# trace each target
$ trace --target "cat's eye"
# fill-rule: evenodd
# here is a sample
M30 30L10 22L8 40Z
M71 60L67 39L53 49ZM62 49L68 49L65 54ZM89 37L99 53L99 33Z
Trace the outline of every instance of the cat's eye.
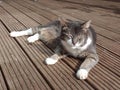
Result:
M82 40L82 38L80 38L79 41L80 43Z

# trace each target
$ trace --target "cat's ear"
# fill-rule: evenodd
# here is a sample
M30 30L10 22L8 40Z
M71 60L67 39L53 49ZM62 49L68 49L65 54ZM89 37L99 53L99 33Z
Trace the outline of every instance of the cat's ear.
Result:
M62 26L67 26L67 24L68 20L63 17L59 17L58 19L60 22Z
M85 32L90 29L87 28L89 28L91 24L91 20L90 20L86 22L82 25L82 28Z

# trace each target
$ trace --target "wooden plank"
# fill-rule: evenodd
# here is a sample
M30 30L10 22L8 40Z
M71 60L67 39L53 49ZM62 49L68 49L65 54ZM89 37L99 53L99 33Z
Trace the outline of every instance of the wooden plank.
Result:
M33 12L37 13L38 14L43 17L47 18L49 20L53 20L58 18L55 14L47 10L43 9L37 8L37 6L35 6L33 2L22 1L18 1L14 0L13 1L18 3L22 6L25 7ZM24 4L21 3L25 2L24 3ZM38 7L39 7L39 6L38 5ZM47 7L46 6L46 8L47 8ZM46 11L47 11L47 12L46 13Z
M98 38L99 39L98 41L98 44L110 50L110 51L116 51L116 52L114 52L115 54L119 55L120 51L118 50L118 48L115 48L114 49L110 47L113 46L113 44L114 44L114 46L116 45L116 46L119 46L119 44L116 43L115 44L113 43L113 44L107 44L108 40L110 43L115 42L100 36L100 35L98 35L99 37ZM109 33L109 36L108 37L110 37L112 39L115 40L115 41L120 42L118 40L120 38L118 34L113 33L109 31L109 32L106 32L105 36L107 36L107 33ZM106 30L102 30L102 28L97 27L95 25L96 29L94 30L101 31L101 30L105 32ZM101 42L99 42L100 40L104 40L106 42L102 43L102 45L101 45ZM62 14L62 13L59 13L57 11L55 12L56 14ZM68 18L69 16L66 15L66 16ZM100 39L99 38L100 37ZM105 44L103 45L103 44ZM44 7L43 7L44 8ZM64 15L65 16L65 15ZM71 17L70 17L71 18ZM99 29L100 29L100 30ZM114 38L114 39L113 38ZM117 53L116 53L117 52Z
M27 84L30 84L30 82L28 78L27 78L25 73L22 69L21 71L21 68L20 69L20 71L23 75L23 77ZM7 22L6 17L2 17L1 19L5 22L6 22L8 26L10 28L12 26L9 26L11 24L8 24L10 22ZM13 17L8 16L10 15L6 13L7 17L8 15L7 19L12 20L10 21L15 21L13 20L9 19ZM43 81L38 82L40 83L41 82L47 86L45 83L44 79ZM17 24L19 23L15 24L14 25L18 28L17 26L22 24ZM17 66L20 67L22 66L19 65L18 63ZM19 26L19 30L22 26L23 29L22 25L20 28ZM32 85L27 85L30 86L32 87ZM3 11L2 8L1 11ZM40 77L39 75L38 77ZM4 11L4 13L5 13L5 12ZM1 14L2 14L2 13L1 12ZM16 29L16 28L15 27L15 29ZM14 30L14 29L13 28L13 30ZM9 34L8 33L8 35L9 35ZM15 60L15 57L14 58ZM37 74L38 76L38 73ZM39 85L40 85L40 84L39 83Z
M101 64L97 64L97 66L91 70L91 71L89 75L88 79L87 79L90 84L94 84L92 85L97 89L109 89L107 88L112 89L113 88L114 89L118 89L119 87L119 82L120 84L119 80L119 76L118 76L114 73L110 71L105 67L104 68ZM73 70L77 71L75 70L77 69L76 66L79 67L78 63L80 63L80 61L76 61L75 59L73 64L73 58L71 59L67 58L67 59L62 60L74 69ZM115 82L112 82L113 81Z
M32 19L33 19L37 22L40 23L38 22L43 22L41 23L46 24L47 21L48 23L48 19L45 18L36 13L29 9L25 8L19 4L12 1L8 2L10 1L8 0L6 3L17 9L19 11L26 15ZM24 5L26 4L21 4ZM35 17L37 18L34 18Z
M6 79L8 84L8 88L12 90L16 90L15 86L9 72L5 64L3 64L0 66L4 69L2 69Z
M12 26L9 26L10 25L9 22L7 22L6 17L3 17L1 18L3 20L3 22L5 22L5 24L7 24L8 27L10 30L15 30L16 28L20 28L21 27L21 24L18 24L18 25L17 24L13 24ZM55 83L53 83L53 86L55 86L56 85L56 88L57 88L57 85ZM9 20L16 22L16 20L15 19L12 20L10 19ZM47 74L45 73L45 75L48 75L48 78L49 78L49 74ZM10 17L11 19L12 17L11 17L6 13L9 17L8 18ZM3 11L2 8L1 11ZM49 81L52 82L52 80ZM32 56L32 54L30 54ZM41 65L39 65L40 67ZM29 82L27 82L28 84ZM44 70L44 69L41 69ZM51 79L51 77L50 78ZM5 12L4 12L5 13ZM15 26L14 26L15 25ZM11 28L12 27L12 28ZM22 27L23 28L23 27ZM39 64L39 63L38 63ZM59 83L59 82L58 82ZM31 86L31 85L30 85ZM62 87L62 86L61 87Z
M7 29L5 33L5 28L4 27L3 31L6 37L3 36L3 37L5 40L6 41L10 43L8 44L9 43L4 43L8 49L10 49L9 54L11 50L12 55L10 57L8 53L7 56L10 58L12 58L12 60L10 60L10 62L12 66L15 71L16 74L20 73L18 71L21 70L20 71L24 76L23 78L26 78L24 79L21 81L22 78L20 78L22 75L17 75L17 77L20 82L22 87L24 87L25 90L26 87L24 86L26 86L30 89L37 89L37 90L41 88L42 89L50 89L44 80L37 71L31 62L30 62L28 57L26 57L24 53L17 44L14 43L16 42L12 42L9 37L9 33L6 33L7 31ZM16 68L13 64L15 63L17 66ZM14 69L18 68L18 70L17 72L17 70ZM20 89L17 85L16 87ZM11 70L13 69L9 70L9 71L13 71ZM16 81L15 86L17 83ZM16 78L15 80L17 80ZM24 80L26 81L23 81ZM25 84L26 82L26 85Z
M8 59L8 54L7 51L4 51L6 49L6 47L3 42L1 43L0 47L1 46L0 49L1 49L1 53L2 53L3 59L5 64L7 64L7 65L3 65L2 63L1 68L2 68L4 74L7 79L6 78L7 81L9 86L9 88L15 90L17 85L19 88L21 88L19 83L18 83L17 77L15 76L15 74L13 73L13 69L11 69L11 65L10 66L9 59ZM3 37L2 36L1 41L4 41L2 40ZM15 85L15 82L16 82L16 85ZM0 28L1 30L2 28ZM1 27L1 25L0 26ZM1 31L0 31L1 32ZM2 33L1 34L2 34ZM14 78L13 77L14 77ZM12 78L13 78L13 79Z
M1 70L0 72L0 90L7 90L7 89L3 76Z
M16 82L13 84L16 85L17 88L20 88L20 84L19 81L21 82L21 84L24 84L25 85L25 88L27 90L26 86L25 81L22 79L21 75L20 76L19 69L18 70L14 62L11 62L11 61L14 61L12 59L13 54L12 55L10 54L11 51L10 50L8 45L10 44L6 45L6 43L5 43L3 38L5 37L2 35L2 38L1 41L3 41L4 42L4 44L2 45L2 47L1 47L3 50L1 50L3 52L3 55L5 57L7 56L7 58L6 57L4 61L6 63L6 67L9 67L5 69L8 69L9 72L11 72L11 75L15 75L13 76L13 79L10 80L13 81L15 80ZM6 73L4 68L5 66L4 67L1 67L2 68L5 75L5 77L8 77L6 76L8 73ZM5 28L4 29L2 29L3 27L1 23L0 26L1 27L1 32L4 31ZM11 86L11 84L10 85L8 81L9 79L6 79L8 83L9 87ZM16 74L14 73L14 70L16 71ZM19 78L16 77L19 76ZM12 88L9 88L12 89ZM19 67L19 66L17 65ZM14 68L14 70L13 69ZM17 74L17 76L16 75ZM3 48L2 47L3 47ZM11 55L11 56L10 56ZM16 60L17 61L17 60ZM11 62L11 63L10 62ZM16 69L17 69L17 70ZM23 74L23 73L22 74ZM20 80L19 79L20 79ZM26 80L26 79L25 79ZM19 80L19 81L18 80ZM19 85L19 86L18 85ZM24 87L24 86L23 86Z
M109 31L109 32L104 29L97 27L94 24L95 27L94 27L97 32L100 32L98 34L101 34L104 35L106 37L110 38L110 39L114 40L119 43L119 38L120 38L118 34L113 33ZM19 10L23 11L23 9L20 9L16 4L12 6L16 6L16 8L18 8ZM108 33L110 33L108 34ZM34 18L34 17L33 17ZM35 19L36 19L36 18ZM40 21L41 22L41 21ZM106 31L106 32L105 31ZM103 33L104 32L104 33ZM108 35L109 35L109 36Z
M91 7L95 5L89 5L87 2L91 3L90 2L92 3L90 4L94 4L93 2L95 1L86 1L86 2L80 1L76 2L76 0L74 1L69 0L65 1L59 1L49 0L45 0L43 1L39 1L35 4L38 5L39 5L53 9L56 8L56 10L60 11L64 11L63 12L73 16L74 17L80 17L81 20L84 19L88 20L91 19L95 22L94 24L98 25L98 26L109 30L116 33L120 33L119 29L118 31L119 27L119 24L116 23L119 23L119 18L120 16L117 14L115 14L106 9L99 8L98 10L97 6L93 8L94 7ZM117 4L114 5L117 6ZM111 23L112 21L113 23ZM114 23L114 27L113 26ZM88 4L85 4L86 3Z
M4 9L12 15L16 18L20 20L22 24L23 21L25 23L23 24L27 27L31 27L32 26L33 28L33 22L35 26L38 26L39 24L32 20L31 19L31 18L28 17L14 8L9 6L9 5L3 2L1 5ZM31 22L28 21L30 21L31 20ZM9 11L10 11L11 12L9 12ZM29 22L29 23L28 23L28 22Z
M77 19L79 19L83 21L86 21L90 19L93 21L92 24L98 34L103 35L105 37L110 38L110 39L115 41L119 43L120 43L120 39L118 38L120 38L119 33L120 32L116 30L118 29L112 29L112 31L109 30L111 29L104 27L104 26L108 24L109 26L108 22L107 24L105 24L96 19L94 20L91 18L87 16L91 16L95 17L94 13L93 15L87 15L86 13L82 13L82 11L74 13L75 14L70 13L73 11L68 10L64 10L61 12L68 14L73 17L77 17ZM101 17L100 19L102 19ZM105 25L102 25L103 24Z
M115 41L119 43L119 38L120 38L119 34L109 31L107 30L109 29L104 29L99 27L95 25L94 24L93 22L93 26L98 34L110 39ZM46 7L42 7L38 5L38 8L47 10L48 11L50 11L45 8ZM75 16L79 19L80 19L81 22L81 18L78 17L80 17L79 14L77 14L72 17L76 17ZM61 13L57 13L57 15L63 14ZM36 4L32 4L30 5L34 5ZM65 17L68 18L68 16ZM71 18L70 15L69 17ZM73 19L76 20L78 19ZM64 14L63 16L65 16ZM82 21L83 23L83 20ZM109 33L109 34L108 35L108 33Z
M120 38L120 37L118 33L119 31L117 33L114 33L113 31L116 31L117 29L116 30L112 29L113 31L109 31L109 29L104 27L105 26L105 24L104 25L102 25L103 24L102 22L99 24L96 25L97 22L96 21L99 21L99 20L97 20L96 19L93 21L93 27L95 28L96 31L99 34L112 40L116 41L117 42L120 43L119 39L120 40L119 38ZM85 19L82 19L88 17L88 16L93 16L93 15L87 15L88 13L83 13L82 17L81 17L82 11L80 11L76 13L73 15L71 12L72 12L72 10L67 10L63 12L72 16L71 16L81 20L80 21L82 21L82 22L85 21ZM31 5L36 5L38 8L43 9L47 11L50 11L45 6L42 5L43 3L42 4L40 3L37 4L37 3L30 3ZM115 20L111 20L111 21L115 21ZM42 6L38 5L41 4ZM89 20L88 18L86 20ZM95 18L95 15L94 15ZM119 26L117 25L117 26ZM50 7L51 8L51 7ZM85 15L86 15L86 16ZM91 18L92 19L92 18ZM118 19L117 19L118 20ZM96 21L95 21L96 20ZM95 22L94 22L95 21ZM101 27L102 26L102 27ZM109 34L108 34L109 33Z
M109 31L113 32L117 34L120 34L120 31L117 29L119 28L118 24L115 24L119 22L119 19L117 18L112 17L111 19L111 16L113 15L109 14L105 13L107 12L104 12L100 11L102 12L96 11L95 12L93 11L92 13L88 13L83 11L77 10L78 11L74 10L65 9L63 10L59 10L62 12L70 15L74 17L76 17L82 20L87 20L91 19L93 21L93 25L94 24L97 26L102 28L106 30L107 29ZM108 15L107 17L103 15ZM110 18L109 15L111 15ZM115 16L114 14L113 16ZM114 28L113 26L114 24ZM111 23L112 22L114 23Z
M119 71L120 66L119 57L114 54L111 53L103 48L99 48L101 47L97 48L98 53L100 58L100 62L102 65L103 66L104 66L110 70L117 75L120 76L120 69Z
M111 40L105 38L101 36L97 36L97 44L101 46L102 47L103 47L117 55L120 56L120 53L119 55L120 52L120 48L119 50L120 44L118 44L118 43ZM114 49L113 47L114 45Z

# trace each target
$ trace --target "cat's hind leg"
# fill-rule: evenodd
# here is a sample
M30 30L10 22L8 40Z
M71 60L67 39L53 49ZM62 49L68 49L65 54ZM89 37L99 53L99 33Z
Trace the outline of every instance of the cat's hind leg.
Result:
M40 39L40 35L41 34L38 33L34 34L34 35L27 38L27 41L30 43L32 43Z
M29 29L21 31L12 31L10 34L11 37L15 37L28 35L32 35L33 33L33 32L32 28L29 28Z
M65 55L61 55L55 54L45 60L45 64L50 65L52 65L58 62L58 60L63 58L67 56Z

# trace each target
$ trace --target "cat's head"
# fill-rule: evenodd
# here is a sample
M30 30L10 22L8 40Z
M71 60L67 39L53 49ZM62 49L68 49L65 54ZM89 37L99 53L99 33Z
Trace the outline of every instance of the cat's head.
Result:
M86 38L88 37L88 32L90 28L90 26L91 20L87 21L88 22L81 23L78 21L74 21L66 19L61 18L60 20L62 25L61 39L66 41L70 41L71 39L71 43L74 45L79 42L80 42L84 43Z

